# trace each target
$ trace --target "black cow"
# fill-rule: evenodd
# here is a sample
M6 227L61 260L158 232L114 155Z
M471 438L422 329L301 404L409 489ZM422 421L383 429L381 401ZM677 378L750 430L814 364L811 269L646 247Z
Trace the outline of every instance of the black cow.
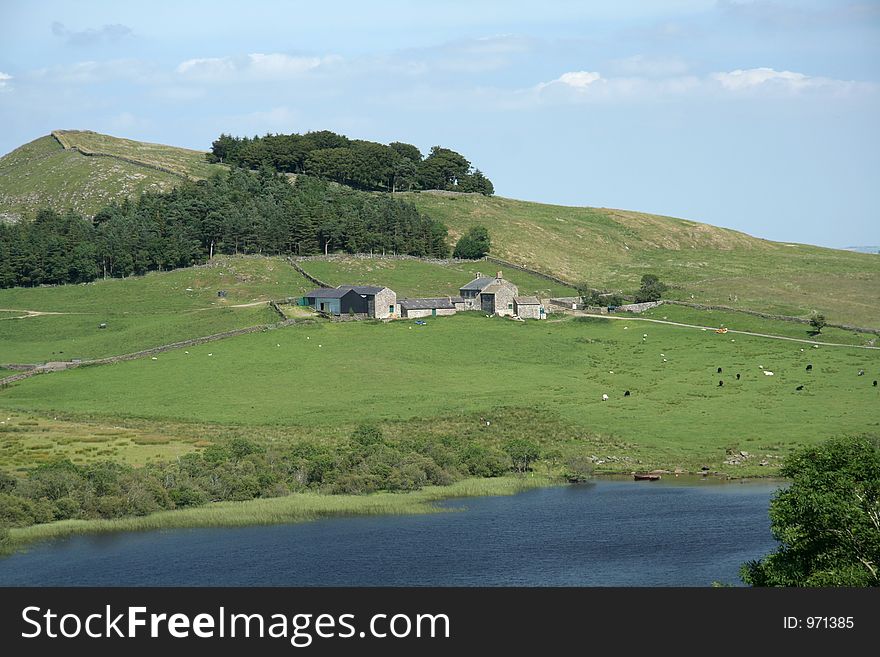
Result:
M624 394L625 397L629 397L631 393L630 392L629 390L626 390Z
M739 380L740 380L741 375L738 372L736 375L736 379Z
M813 368L812 364L808 364L806 367L806 371L809 372L811 372Z
M717 368L717 373L722 373L722 368L720 367Z
M798 391L802 391L804 388L803 384L796 387L797 392Z
M718 385L720 387L722 387L724 384L723 380L719 380Z

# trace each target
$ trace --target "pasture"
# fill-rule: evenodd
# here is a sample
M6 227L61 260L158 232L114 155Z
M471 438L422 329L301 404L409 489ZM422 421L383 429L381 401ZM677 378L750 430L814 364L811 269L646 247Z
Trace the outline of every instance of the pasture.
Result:
M788 449L836 435L880 431L880 390L870 383L880 377L880 352L850 347L818 347L757 337L724 335L682 327L592 318L523 323L469 313L430 321L424 327L407 321L300 325L235 338L110 366L86 367L35 377L0 391L0 412L20 412L92 421L117 420L150 423L209 424L289 441L303 435L336 436L363 421L377 421L396 436L411 431L445 435L521 436L536 439L547 450L596 455L604 470L629 471L643 466L694 469L705 463L733 474L770 474ZM722 461L744 450L750 455L743 464L727 466Z
M129 353L164 344L239 328L278 321L279 317L260 302L301 294L312 285L283 260L258 257L218 257L206 266L163 272L154 272L141 277L101 280L89 284L31 288L0 289L0 363L33 363L53 360L88 359ZM226 297L217 296L220 291L225 291Z

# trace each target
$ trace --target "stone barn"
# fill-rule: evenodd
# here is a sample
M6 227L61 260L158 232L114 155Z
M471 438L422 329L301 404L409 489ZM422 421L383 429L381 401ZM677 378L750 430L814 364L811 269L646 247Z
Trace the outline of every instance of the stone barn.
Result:
M323 312L332 315L354 314L374 318L383 319L397 315L397 297L395 292L386 287L342 285L336 288L321 288L308 293L303 297L305 304L319 312Z
M441 316L452 315L456 313L455 298L447 297L435 298L405 299L400 301L401 317L406 318L418 318L432 316Z
M545 309L537 297L531 296L516 296L513 301L514 305L514 312L517 317L524 319L546 319Z
M503 278L502 272L498 271L495 277L484 277L478 272L476 278L461 288L460 293L463 300L464 309L471 310L479 310L485 313L512 317L515 313L514 308L514 299L518 294L517 286Z

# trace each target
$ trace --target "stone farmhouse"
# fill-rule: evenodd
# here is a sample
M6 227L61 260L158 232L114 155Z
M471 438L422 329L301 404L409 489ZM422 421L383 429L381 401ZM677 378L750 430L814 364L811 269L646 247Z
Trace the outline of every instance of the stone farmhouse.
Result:
M319 288L303 296L303 304L317 311L332 316L352 315L380 319L435 317L455 314L460 311L474 310L489 314L527 319L542 319L546 317L545 310L539 299L533 296L519 296L517 286L503 278L501 270L493 277L483 277L479 272L474 279L460 288L460 296L453 296L430 298L402 299L398 302L396 293L387 287L343 285L335 288Z
M516 285L503 279L502 272L498 271L495 277L484 277L478 272L475 279L460 288L460 293L463 300L463 310L479 310L488 314L495 314L503 316L515 316L514 299L518 294L518 289Z
M372 318L383 319L398 315L397 296L395 292L386 287L341 285L336 288L320 288L306 294L303 298L306 304L317 311L336 316L350 314L361 315Z

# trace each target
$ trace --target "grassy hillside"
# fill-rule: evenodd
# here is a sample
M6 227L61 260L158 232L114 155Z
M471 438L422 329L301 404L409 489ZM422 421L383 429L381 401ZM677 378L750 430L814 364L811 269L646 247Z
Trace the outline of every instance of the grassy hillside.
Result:
M384 285L394 290L399 297L448 296L458 295L460 287L471 280L478 271L484 275L494 275L497 267L486 262L464 263L438 263L377 257L369 258L334 256L327 259L306 260L300 263L304 270L321 280L334 285L347 284ZM576 295L576 290L534 275L511 269L502 269L505 278L517 284L521 295L536 295L542 297Z
M207 266L164 272L154 272L142 277L100 280L90 284L37 288L0 289L0 363L28 363L119 355L181 340L249 326L277 321L278 317L263 304L245 305L300 294L313 286L283 260L257 257L219 257ZM27 310L48 313L28 317ZM221 290L228 292L224 299L216 295ZM102 323L108 324L104 330L97 327Z
M403 194L427 214L444 221L455 239L472 225L486 224L493 238L493 255L578 283L632 292L644 272L655 272L674 287L671 297L800 316L822 311L833 322L880 328L880 259L873 255L761 240L745 234L690 221L621 210L554 206L479 195L422 192ZM205 163L203 152L111 137L87 131L56 131L0 158L0 217L17 217L46 205L62 210L71 207L88 215L110 201L148 190L168 190L185 175L201 178L222 167ZM445 280L432 281L410 272L387 283L402 287L404 294L440 293L434 289ZM358 275L359 271L339 271L340 276ZM88 157L81 153L98 153L106 156Z
M168 191L178 184L184 175L198 178L207 176L220 166L207 164L201 152L122 139L81 131L56 131L57 136L45 136L29 143L0 158L0 218L15 220L48 206L61 212L70 208L87 215L92 215L109 202L137 195L145 191ZM103 154L98 156L86 156L78 148L85 152Z
M555 206L496 197L426 192L402 195L414 202L420 210L445 222L455 238L474 225L483 224L490 230L493 255L577 282L585 281L594 286L626 291L635 289L642 274L651 271L675 287L670 294L675 298L807 317L814 310L825 313L831 321L880 328L880 260L875 256L803 245L772 242L737 232L691 221L620 210Z
M880 376L880 353L851 347L810 349L794 343L737 335L735 339L689 328L607 320L520 323L470 314L429 321L425 327L408 322L304 325L161 354L157 360L143 359L106 367L78 369L36 377L12 386L0 394L0 409L101 418L139 418L154 422L210 422L233 426L276 428L312 436L369 421L398 424L402 437L413 431L462 436L475 431L506 437L515 433L570 450L596 454L614 466L607 456L632 458L656 465L698 468L704 461L720 466L727 450L744 451L773 462L790 448L838 434L880 431L876 408L880 393L870 382ZM765 376L760 366L775 373Z

